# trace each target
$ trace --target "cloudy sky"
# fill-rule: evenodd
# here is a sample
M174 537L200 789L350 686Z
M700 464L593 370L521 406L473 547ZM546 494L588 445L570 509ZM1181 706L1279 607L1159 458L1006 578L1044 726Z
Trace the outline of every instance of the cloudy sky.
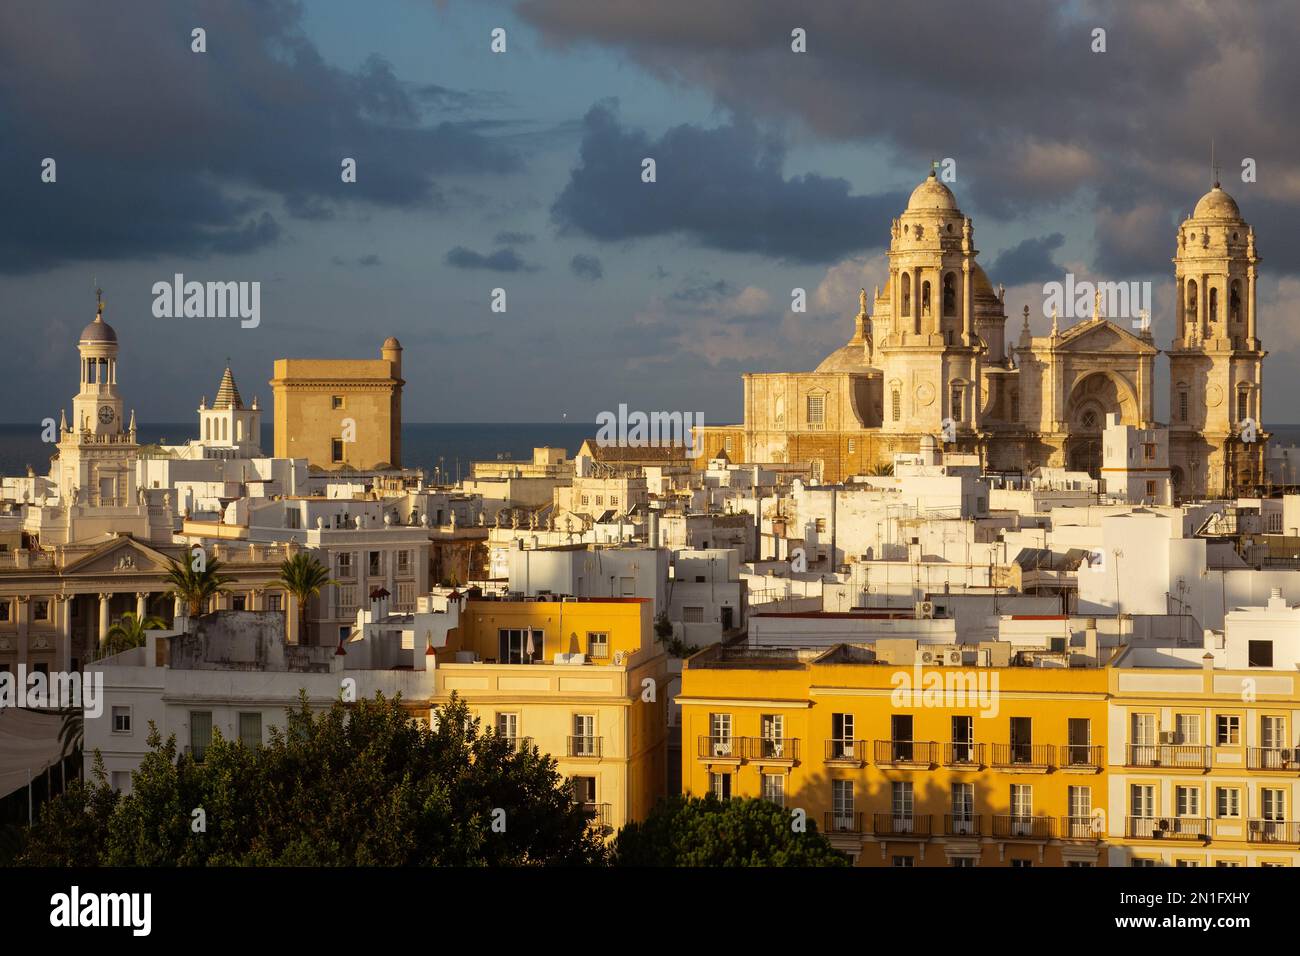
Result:
M0 6L0 419L35 422L69 405L77 377L75 342L101 286L122 345L120 387L143 421L188 421L230 356L242 393L269 402L271 365L277 356L373 356L387 334L405 345L406 419L419 421L581 421L618 406L702 412L709 423L739 420L742 371L808 369L850 335L858 288L880 282L890 221L935 158L955 160L955 190L993 283L1005 284L1013 331L1025 304L1042 334L1042 283L1064 277L1154 282L1156 343L1169 343L1175 227L1209 185L1212 139L1226 186L1256 228L1262 264L1260 334L1267 348L1265 423L1300 422L1300 325L1290 315L1300 290L1300 130L1292 120L1299 91L1300 20L1284 2L947 2L616 0L311 0L137 0L124 4L51 0ZM261 282L261 326L243 330L236 319L154 318L151 287L181 272L188 280ZM791 289L807 289L808 311L791 313ZM207 53L191 53L192 28L206 29ZM656 159L657 183L641 182L643 158ZM40 181L44 158L57 160L57 182ZM356 159L357 182L342 183L341 162ZM793 29L806 30L807 53L791 51ZM1255 160L1257 182L1241 182L1242 159ZM490 309L495 288L506 290L506 312ZM505 30L506 52L490 49L496 28ZM1105 29L1105 53L1091 50L1097 28Z

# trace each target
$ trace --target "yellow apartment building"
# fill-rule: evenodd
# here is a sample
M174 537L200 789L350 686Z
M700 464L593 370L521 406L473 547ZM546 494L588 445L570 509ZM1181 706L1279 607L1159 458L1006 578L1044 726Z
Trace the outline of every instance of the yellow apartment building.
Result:
M688 659L682 673L683 790L696 795L761 796L803 813L861 866L1099 866L1107 863L1102 840L1109 792L1105 762L1108 684L1105 668L1062 666L1060 655L1045 654L1040 666L1013 666L1007 644L976 651L918 649L913 641L878 641L874 651L847 645L826 649L709 648Z
M346 465L359 470L401 467L401 447L402 347L396 338L390 336L382 345L380 359L276 359L273 378L270 382L274 397L274 444L276 457L306 458L310 464L331 471Z
M447 647L437 652L436 699L441 704L455 691L487 727L521 746L533 746L554 757L606 835L630 821L643 819L666 790L666 715L667 655L654 636L650 600L637 598L564 599L514 600L471 599L465 603L458 627L449 632Z
M1300 755L1295 744L1300 711L1300 671L1215 668L1212 655L1181 662L1150 648L1127 648L1109 667L1109 804L1113 809L1107 832L1111 866L1300 866Z

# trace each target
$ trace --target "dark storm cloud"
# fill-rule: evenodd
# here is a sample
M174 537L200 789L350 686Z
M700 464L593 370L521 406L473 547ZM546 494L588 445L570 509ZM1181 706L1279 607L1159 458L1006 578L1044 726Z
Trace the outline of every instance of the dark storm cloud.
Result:
M1052 260L1052 253L1064 245L1064 236L1058 232L1047 236L1027 239L1004 251L992 263L987 272L1003 283L1014 285L1034 281L1048 281L1059 278L1061 267Z
M468 269L480 269L501 272L527 272L536 271L536 267L528 264L511 248L503 248L486 255L462 246L457 246L447 253L445 259L447 264L457 268Z
M517 11L557 48L597 45L622 52L671 84L708 91L737 114L781 122L794 120L826 139L882 145L922 173L932 156L956 159L958 199L1002 218L1053 210L1077 198L1097 207L1097 264L1131 268L1135 234L1104 228L1148 202L1174 223L1208 187L1210 138L1217 140L1225 187L1237 197L1248 221L1294 221L1300 212L1300 124L1277 121L1293 115L1300 89L1293 51L1300 46L1300 19L1288 3L1209 4L1193 0L1101 0L1064 5L1021 0L974 4L964 0L866 4L856 0L825 0L793 10L782 0L717 0L713 2L611 0L595 6L581 0L521 0ZM1272 268L1300 270L1300 235L1289 229L1267 237L1276 247ZM1143 257L1143 269L1167 261L1172 251L1173 225ZM1240 161L1249 155L1261 164L1258 186L1240 182ZM807 54L791 53L789 33L795 25L807 30ZM1092 53L1092 30L1106 30L1106 53ZM1156 216L1147 212L1133 221L1156 238Z
M825 263L869 247L873 233L866 225L892 216L904 199L901 195L851 196L847 181L810 174L786 178L783 173L784 149L779 141L742 122L706 129L687 124L673 127L657 140L621 125L612 103L599 103L586 114L579 163L551 209L562 230L610 241L680 233L703 246L807 263ZM642 163L646 157L656 160L656 182L642 183Z
M570 271L579 278L590 281L595 281L603 278L604 272L602 264L598 257L582 254L577 254L570 260Z
M519 154L495 141L480 125L446 121L422 125L428 99L411 93L382 59L372 57L353 73L328 65L300 29L301 6L284 0L214 2L180 5L160 0L114 5L57 1L0 8L0 272L34 272L81 259L123 259L249 251L273 242L280 235L275 199L289 217L328 220L343 201L397 207L437 205L443 198L434 177L455 172L506 173L520 168ZM193 25L205 25L208 53L190 52ZM343 157L357 159L357 183L344 185L340 176ZM41 183L40 162L45 156L57 160L57 182Z

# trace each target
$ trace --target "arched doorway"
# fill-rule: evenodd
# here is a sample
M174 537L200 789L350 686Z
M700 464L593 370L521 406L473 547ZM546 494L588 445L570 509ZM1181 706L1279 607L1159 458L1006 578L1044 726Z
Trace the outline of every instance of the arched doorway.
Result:
M1131 423L1134 418L1135 405L1130 393L1121 380L1107 372L1093 372L1080 379L1071 390L1066 409L1066 416L1069 432L1066 448L1066 465L1071 470L1088 472L1094 478L1100 477L1102 458L1102 432L1105 428L1108 414L1117 414L1121 423Z

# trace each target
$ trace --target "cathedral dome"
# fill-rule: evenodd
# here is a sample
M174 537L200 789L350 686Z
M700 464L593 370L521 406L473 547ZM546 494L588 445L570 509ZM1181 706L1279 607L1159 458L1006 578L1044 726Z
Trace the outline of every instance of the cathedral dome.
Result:
M817 367L814 371L818 373L835 372L860 372L867 371L871 368L866 359L864 344L850 342L829 354Z
M938 209L956 212L958 208L954 195L946 186L937 179L932 169L930 175L919 185L915 188L910 197L907 206L907 211L914 211Z
M79 341L81 343L109 343L116 344L118 338L113 328L102 320L102 313L97 313L95 320L90 323L82 330Z
M1213 188L1202 197L1195 206L1193 218L1222 219L1230 219L1239 220L1241 217L1239 208L1235 200L1216 183Z

